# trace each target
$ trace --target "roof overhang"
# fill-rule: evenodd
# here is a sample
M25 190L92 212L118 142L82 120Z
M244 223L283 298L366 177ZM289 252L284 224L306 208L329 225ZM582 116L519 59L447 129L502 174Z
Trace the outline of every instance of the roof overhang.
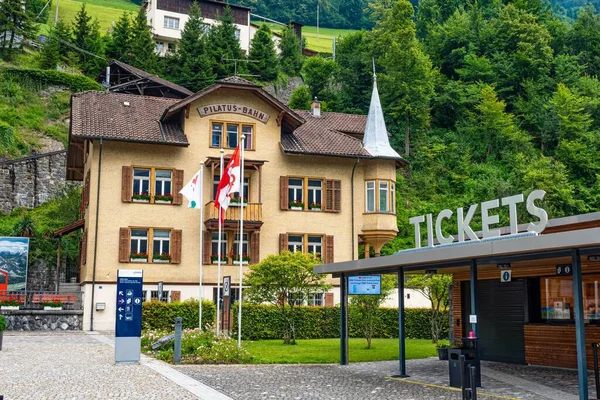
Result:
M83 229L85 224L85 219L81 219L76 221L61 228L53 233L54 238L55 237L60 237L67 234L80 229Z
M432 267L441 268L448 267L467 266L474 260L481 264L489 264L498 262L505 259L524 259L568 256L572 249L580 249L583 254L600 251L600 228L591 228L571 231L533 236L517 236L501 238L503 240L487 240L468 242L458 246L449 245L424 248L413 251L400 252L393 255L330 264L318 265L314 267L314 273L337 274L358 274L391 273L401 268L407 271L419 271Z

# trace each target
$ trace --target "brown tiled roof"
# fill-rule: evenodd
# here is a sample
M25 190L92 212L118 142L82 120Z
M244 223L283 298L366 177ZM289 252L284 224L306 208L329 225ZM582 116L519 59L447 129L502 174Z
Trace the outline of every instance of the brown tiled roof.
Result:
M102 138L106 140L113 140L135 142L142 142L188 146L188 141L180 125L176 123L161 123L160 118L166 108L178 102L178 99L162 98L109 92L88 91L72 95L72 118L70 135L72 139L83 138Z
M260 86L252 82L238 76L231 76L215 81L221 83L226 83L244 85L259 87L261 87Z
M367 115L335 113L331 112L322 112L320 117L313 117L310 111L300 110L293 110L303 118L306 122L294 131L282 134L281 143L283 151L288 153L322 155L330 155L342 157L372 158L371 154L365 150L361 138L365 130ZM398 162L405 163L401 158Z
M181 86L159 77L159 76L151 74L147 72L117 60L114 60L113 63L128 71L128 72L141 78L145 78L153 81L166 87L170 88L183 94L188 96L193 94L193 92Z

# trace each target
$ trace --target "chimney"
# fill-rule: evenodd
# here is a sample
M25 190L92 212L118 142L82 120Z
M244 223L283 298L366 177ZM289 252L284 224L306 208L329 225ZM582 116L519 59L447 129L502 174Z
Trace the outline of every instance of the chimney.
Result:
M317 97L315 97L311 105L311 113L313 117L320 117L321 115L321 104L318 100Z

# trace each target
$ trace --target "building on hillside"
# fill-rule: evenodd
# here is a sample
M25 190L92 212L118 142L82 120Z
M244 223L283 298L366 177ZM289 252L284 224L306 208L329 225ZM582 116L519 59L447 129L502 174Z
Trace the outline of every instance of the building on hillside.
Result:
M152 29L153 37L156 44L156 50L159 55L163 56L169 52L174 52L177 47L177 43L181 38L181 34L189 17L189 10L192 0L148 0L145 4L148 22ZM198 0L197 2L201 10L201 14L207 27L217 23L220 16L224 15L226 7L230 7L236 28L236 36L239 41L242 51L247 54L249 50L251 41L257 29L250 21L250 8L217 0ZM297 23L291 23L301 41L302 25ZM273 41L278 44L278 36L274 34Z
M194 93L181 86L144 71L114 59L101 73L96 80L109 90L108 91L120 93L170 98L181 99L189 96Z
M369 116L321 112L319 101L314 101L311 111L295 111L290 109L260 87L237 76L218 81L211 86L183 100L107 92L89 91L73 95L67 172L70 179L84 180L82 216L85 222L81 248L81 285L85 295L84 329L90 329L93 312L93 329L113 329L116 273L117 269L144 269L145 300L157 298L157 282L164 282L165 300L198 298L199 262L204 263L203 298L216 300L217 268L214 264L218 250L218 214L213 201L219 176L220 149L224 148L226 162L243 134L247 137L243 196L249 200L244 209L244 233L241 238L237 232L240 208L231 205L225 214L222 251L225 256L221 275L232 277L232 296L238 297L238 266L232 263L241 239L250 264L283 250L319 253L326 262L357 259L359 243L373 246L376 252L397 233L395 210L395 182L397 169L407 163L390 147L375 84ZM205 163L203 195L204 220L200 222L200 212L184 205L179 190L199 169L201 160ZM330 278L335 287L328 293L320 293L307 301L312 305L333 305L340 300L337 281ZM203 259L199 260L199 230L204 230ZM155 254L169 253L169 260L159 259ZM96 311L98 303L106 303L103 311Z

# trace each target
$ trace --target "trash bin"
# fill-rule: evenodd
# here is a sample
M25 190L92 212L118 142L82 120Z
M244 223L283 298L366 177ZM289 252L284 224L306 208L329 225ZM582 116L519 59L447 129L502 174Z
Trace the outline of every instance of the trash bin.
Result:
M461 363L460 356L465 355L465 361L463 366L465 377L465 387L470 387L470 375L469 366L476 366L476 386L481 388L480 362L476 346L475 348L461 349L449 349L449 378L451 387L461 388Z

